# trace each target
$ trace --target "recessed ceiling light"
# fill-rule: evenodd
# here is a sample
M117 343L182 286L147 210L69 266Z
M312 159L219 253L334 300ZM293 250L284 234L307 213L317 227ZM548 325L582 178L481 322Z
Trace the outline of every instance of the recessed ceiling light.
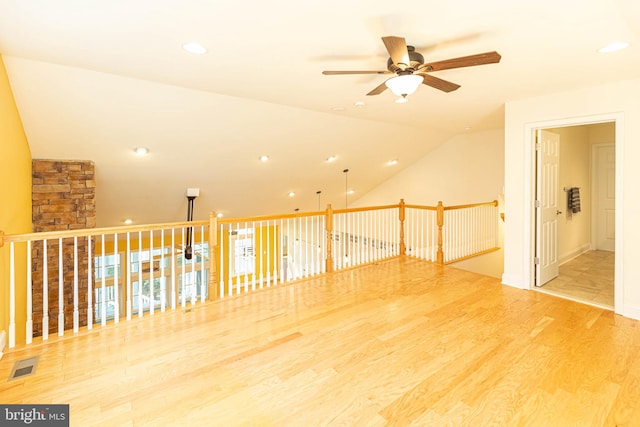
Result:
M336 156L330 156L325 160L330 163L335 161L336 160Z
M289 192L288 195L289 197L293 197L295 196L295 192Z
M217 218L222 218L224 216L223 213L220 212L216 214Z
M355 107L356 107L360 108L365 106L365 103L362 101L357 101L354 103Z
M395 103L399 104L403 104L408 102L408 98L405 96L406 97L401 97L397 99L396 99Z
M619 51L624 49L628 47L630 43L619 41L617 41L609 44L599 49L598 52L603 53L609 53Z
M270 159L269 158L267 155L262 155L260 158L260 161L265 162L266 162Z
M183 45L183 49L188 52L194 54L204 54L208 51L205 47L198 43L194 42L189 42L191 43L186 43Z
M394 160L390 160L387 164L391 166L395 165L399 162L398 161L397 159L392 159Z
M125 219L124 222L124 224L129 225L133 223L133 220L131 219Z
M145 156L149 153L149 149L145 147L136 147L134 150L135 154L139 156Z
M352 190L348 190L347 193L347 194L351 195L355 193L355 190L351 189Z

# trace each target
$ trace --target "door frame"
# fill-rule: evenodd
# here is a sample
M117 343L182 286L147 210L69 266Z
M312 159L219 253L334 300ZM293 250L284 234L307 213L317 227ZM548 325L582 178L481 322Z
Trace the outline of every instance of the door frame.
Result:
M609 122L615 122L616 177L615 182L616 187L615 216L616 225L615 238L614 295L614 312L622 315L624 296L624 291L622 270L624 229L623 214L623 180L624 126L624 113L601 114L527 123L524 128L525 160L525 182L523 218L524 246L523 266L528 278L528 284L524 284L527 289L535 289L535 268L534 264L536 228L535 204L536 196L536 170L535 135L538 129L585 125Z

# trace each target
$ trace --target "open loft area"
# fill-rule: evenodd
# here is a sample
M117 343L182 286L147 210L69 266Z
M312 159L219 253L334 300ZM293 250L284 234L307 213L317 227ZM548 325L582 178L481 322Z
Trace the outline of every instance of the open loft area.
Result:
M0 373L10 380L0 384L1 403L69 403L73 425L196 423L213 418L227 424L303 425L326 424L416 425L501 423L631 425L637 416L640 284L640 227L638 220L640 141L640 3L630 0L574 2L531 1L431 2L327 1L311 5L287 0L277 3L142 1L101 4L91 2L0 1L0 302Z
M3 403L62 402L69 404L71 425L264 425L290 426L309 425L633 425L640 412L637 390L640 337L637 322L602 309L535 292L529 292L501 285L497 279L409 257L401 257L258 292L138 319L68 338L52 337L49 344L32 346L8 353L0 363L0 376L8 378L16 361L37 359L36 373L0 383Z

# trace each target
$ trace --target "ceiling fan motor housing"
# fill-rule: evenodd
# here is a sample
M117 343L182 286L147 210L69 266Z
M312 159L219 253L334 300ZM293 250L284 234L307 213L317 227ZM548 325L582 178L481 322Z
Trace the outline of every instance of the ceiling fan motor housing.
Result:
M413 46L407 46L408 53L409 57L409 62L404 69L398 66L393 62L392 58L388 58L387 65L387 69L392 72L396 73L404 71L410 71L412 72L417 70L419 66L424 64L424 59L423 55L416 51Z

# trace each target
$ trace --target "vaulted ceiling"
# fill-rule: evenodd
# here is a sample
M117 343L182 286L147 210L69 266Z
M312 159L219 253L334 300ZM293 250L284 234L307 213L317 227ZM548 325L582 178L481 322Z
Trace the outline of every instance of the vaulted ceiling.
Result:
M361 196L456 134L503 127L505 101L640 76L640 4L634 0L432 1L327 0L322 2L276 1L135 0L87 1L73 0L0 0L0 47L34 158L93 160L96 166L98 226L119 225L127 216L139 223L179 221L186 218L186 188L200 188L200 196L195 203L195 218L206 218L212 210L232 217L314 210L329 203L339 208ZM501 63L434 72L436 76L462 85L450 94L422 85L406 104L397 104L390 90L376 96L365 95L389 76L375 75L322 76L322 70L385 70L388 54L380 38L389 35L402 36L431 62L495 50L502 55ZM616 40L631 43L627 49L609 54L598 53L598 49ZM181 49L186 42L199 42L209 51L198 56ZM137 157L132 150L142 145L150 150L147 157ZM260 162L261 155L269 155L269 162Z

